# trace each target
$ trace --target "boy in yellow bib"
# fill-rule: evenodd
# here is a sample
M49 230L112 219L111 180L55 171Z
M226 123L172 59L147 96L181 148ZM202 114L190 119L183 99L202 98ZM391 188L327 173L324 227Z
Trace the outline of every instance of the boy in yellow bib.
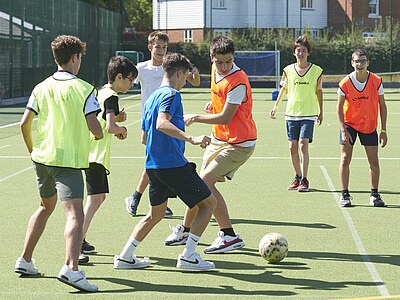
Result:
M321 125L323 118L322 74L323 69L316 65L307 61L311 51L311 47L306 34L298 38L292 47L293 54L296 58L296 63L286 66L283 73L281 81L281 88L274 106L270 113L270 118L275 119L275 113L287 92L288 96L288 102L286 108L286 122L289 144L291 160L296 174L294 180L288 187L289 190L297 190L300 192L305 192L309 191L308 171L309 163L309 145L312 141L313 137L314 123Z

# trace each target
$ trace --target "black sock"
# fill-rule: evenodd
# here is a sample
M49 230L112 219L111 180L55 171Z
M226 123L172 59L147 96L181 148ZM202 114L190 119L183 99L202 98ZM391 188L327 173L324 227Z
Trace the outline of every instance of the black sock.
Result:
M183 225L182 225L184 229L183 233L184 232L190 232L190 227L186 227Z
M224 232L224 235L232 236L236 236L235 232L234 232L233 228L224 228L226 229L221 229L222 232Z
M135 191L133 195L133 198L139 201L140 201L142 195L143 194L138 192L138 191Z
M344 196L345 195L349 195L349 190L347 189L343 190L342 191L342 195Z
M377 195L378 193L378 189L375 189L371 188L371 195Z

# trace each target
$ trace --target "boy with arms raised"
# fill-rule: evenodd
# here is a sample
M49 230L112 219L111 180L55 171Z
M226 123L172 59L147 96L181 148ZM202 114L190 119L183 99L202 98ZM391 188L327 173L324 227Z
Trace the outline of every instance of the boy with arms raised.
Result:
M220 230L217 237L212 244L203 251L207 253L221 253L244 247L244 243L240 236L235 233L229 216L228 209L223 196L216 187L216 182L224 182L226 178L231 180L236 172L251 156L255 148L257 136L256 126L252 114L252 108L253 102L251 88L247 75L234 62L234 43L229 37L221 36L216 38L211 42L210 55L212 63L211 84L211 102L206 106L206 110L210 114L190 115L185 116L186 124L189 125L195 122L213 124L211 144L207 147L203 157L203 162L200 175L217 200L217 206L213 213L218 223ZM197 207L186 211L183 225L177 225L173 232L165 241L165 245L177 245L186 243L188 239L188 232L197 213Z
M87 199L84 209L85 217L83 227L83 234L82 253L87 254L95 252L95 247L87 242L85 238L88 228L94 215L106 198L106 193L109 193L109 188L107 176L109 175L110 161L110 151L111 141L114 134L119 140L124 140L127 136L127 127L117 125L117 122L122 122L126 120L126 114L124 109L120 110L118 93L126 93L132 86L134 80L138 73L134 64L127 58L123 56L117 56L110 59L107 70L108 82L99 91L98 98L102 112L98 115L98 119L101 125L104 137L101 141L92 140L89 158L89 169L85 170L86 175Z
M165 56L163 63L164 74L161 87L152 94L145 105L142 120L142 140L146 145L146 159L145 168L150 180L150 211L135 227L130 237L120 255L114 257L114 269L128 269L143 268L149 266L149 261L138 259L135 255L138 246L157 223L164 217L169 195L174 192L189 208L196 207L198 212L193 224L184 252L178 256L177 268L193 270L206 270L216 268L212 262L204 261L195 250L202 234L208 223L215 207L216 201L210 191L184 156L185 142L206 147L210 141L209 137L205 136L194 137L184 131L185 127L183 116L182 100L179 91L185 84L188 73L192 66L189 60L181 54L172 53Z
M38 271L31 256L57 203L57 193L67 218L64 233L66 245L66 260L58 275L57 279L80 290L91 292L98 292L98 286L88 283L83 272L78 270L78 262L82 241L82 227L84 219L83 206L84 183L81 169L89 168L88 159L91 139L90 131L96 140L104 137L96 115L100 110L95 88L88 83L76 77L81 65L81 59L87 45L76 37L63 35L55 38L51 44L53 55L58 67L58 71L35 87L30 97L24 114L21 121L21 129L24 140L30 154L36 174L41 203L39 207L29 220L22 256L17 259L15 266L15 272L27 275L37 275ZM37 115L36 138L34 142L32 135L32 121Z
M140 83L141 87L141 97L142 111L145 104L151 94L158 88L159 88L163 77L163 71L162 62L167 50L169 39L168 35L160 31L154 31L148 35L148 48L151 53L151 59L144 62L138 63L137 67L138 71L138 76L135 83ZM126 209L131 215L136 216L138 205L145 190L149 183L149 179L144 169L140 180L134 193L130 196L125 198ZM200 82L200 77L198 69L194 68L189 73L187 79L193 86L199 86ZM166 216L170 216L174 214L171 209L167 207L166 212Z
M349 190L350 163L352 158L353 148L358 135L361 143L364 146L370 167L370 178L371 184L370 205L377 207L381 207L386 206L378 191L380 172L378 153L378 144L380 143L382 147L386 146L387 142L386 121L387 123L387 109L384 97L384 92L381 78L368 70L369 60L367 52L361 48L353 52L351 61L354 71L344 78L339 82L337 109L340 129L341 158L339 170L342 193L340 197L340 205L343 207L348 207L352 205ZM381 130L378 137L377 131L378 113L379 112L381 124Z

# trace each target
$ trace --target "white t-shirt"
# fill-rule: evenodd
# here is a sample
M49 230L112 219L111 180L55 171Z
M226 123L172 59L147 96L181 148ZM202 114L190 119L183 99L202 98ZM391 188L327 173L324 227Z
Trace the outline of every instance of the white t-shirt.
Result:
M142 112L143 110L144 104L152 93L158 88L160 87L162 81L163 75L163 70L162 65L158 66L154 66L150 60L146 60L148 61L141 62L137 64L138 74L137 79L136 77L135 83L140 83L141 87L141 96Z
M356 73L354 70L353 72L349 74L349 76L355 88L359 91L363 91L365 87L366 83L366 81L362 82L359 82L356 78ZM382 83L379 87L378 91L378 95L383 95L384 93L383 85ZM345 95L341 89L339 88L338 87L337 93L338 95L345 96ZM369 71L367 71L368 73L369 75Z

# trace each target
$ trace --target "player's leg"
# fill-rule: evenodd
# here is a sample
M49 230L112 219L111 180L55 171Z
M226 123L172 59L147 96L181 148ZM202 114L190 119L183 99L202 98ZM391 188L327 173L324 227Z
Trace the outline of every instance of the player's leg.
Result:
M126 208L126 209L131 215L135 216L137 213L137 209L141 199L142 195L146 189L149 183L149 179L147 175L146 170L144 169L141 175L141 177L134 193L130 196L125 198Z
M340 133L341 155L339 167L339 174L342 191L340 198L340 205L343 207L347 207L351 206L351 197L349 191L350 166L352 158L353 152L353 146L356 140L357 134L355 130L349 127L347 129L351 137L352 137L353 143L343 143L342 138L342 133Z
M299 149L300 127L300 121L293 121L287 120L286 123L287 133L289 146L289 150L292 164L295 172L295 176L293 181L288 187L289 190L297 190L301 180L302 176L301 165L300 160Z
M106 198L106 196L103 192L102 194L98 194L88 195L87 197L86 204L84 208L84 213L83 234L83 238L84 242L82 244L82 253L87 254L89 254L95 252L95 248L94 246L90 244L85 240L88 229L95 214L98 210Z
M311 143L313 138L314 121L308 120L303 120L299 123L301 124L299 141L299 145L301 156L301 166L302 178L299 185L298 190L300 192L305 192L309 191L308 169L309 167L309 143Z
M32 259L33 252L41 236L45 229L48 220L55 208L57 200L57 192L54 180L47 172L47 167L41 164L32 163L36 172L38 189L41 197L41 203L38 209L34 212L29 221L26 233L23 251L21 257L18 258L15 265L15 272L30 275L34 275L38 273L38 271L34 265Z

